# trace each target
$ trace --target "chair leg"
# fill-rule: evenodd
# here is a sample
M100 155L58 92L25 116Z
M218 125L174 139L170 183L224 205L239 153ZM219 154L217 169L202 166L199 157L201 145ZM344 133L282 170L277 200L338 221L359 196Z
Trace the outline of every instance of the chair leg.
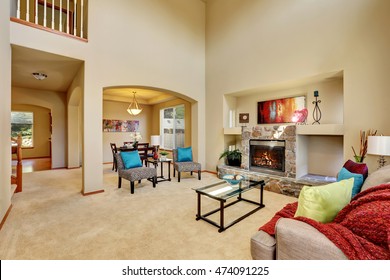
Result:
M193 175L193 171L190 172L191 176Z
M120 177L118 177L118 188L121 188L121 184L122 178Z
M157 181L157 177L155 175L153 178L153 188L157 187L156 186Z
M174 168L173 173L173 177L175 177L176 173L175 175L176 169Z
M178 182L180 182L180 178L181 172L178 171Z
M201 171L199 169L198 174L198 180L201 180Z
M134 182L132 181L131 180L130 185L131 189L130 190L131 194L134 194Z
M141 180L138 180L139 185L141 182Z

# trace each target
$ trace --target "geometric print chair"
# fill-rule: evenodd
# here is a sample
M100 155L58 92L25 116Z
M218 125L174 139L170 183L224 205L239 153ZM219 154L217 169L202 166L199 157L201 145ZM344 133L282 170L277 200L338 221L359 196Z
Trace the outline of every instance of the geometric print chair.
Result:
M150 179L153 184L153 188L157 187L156 186L157 180L157 170L153 167L143 167L141 161L139 157L138 151L134 151L138 157L135 164L133 160L132 165L137 167L124 168L128 166L128 162L124 162L122 158L121 153L129 154L134 152L123 152L115 154L117 163L118 175L118 188L121 188L121 184L122 178L130 181L130 191L132 195L134 192L134 188L135 182L141 183L141 179Z
M181 172L189 172L193 175L193 171L198 173L198 180L201 180L201 164L193 161L192 158L192 150L191 146L186 148L181 148L173 149L172 151L173 161L174 171L173 175L175 178L175 173L177 170L178 174L178 182L180 182L181 174Z

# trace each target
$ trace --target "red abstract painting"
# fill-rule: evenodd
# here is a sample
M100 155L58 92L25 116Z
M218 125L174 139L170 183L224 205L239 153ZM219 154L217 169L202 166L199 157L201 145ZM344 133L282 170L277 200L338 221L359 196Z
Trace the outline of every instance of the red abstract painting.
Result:
M258 124L288 123L302 122L302 118L297 118L296 111L299 111L305 109L305 99L305 96L295 97L258 102Z

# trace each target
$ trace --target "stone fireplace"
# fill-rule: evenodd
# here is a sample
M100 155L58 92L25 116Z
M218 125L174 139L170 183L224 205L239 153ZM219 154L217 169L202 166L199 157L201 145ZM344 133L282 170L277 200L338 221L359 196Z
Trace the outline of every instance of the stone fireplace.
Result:
M282 174L285 170L285 140L276 140L254 139L249 139L249 170L253 171L264 172L271 172L277 174Z
M242 159L242 168L248 170L285 177L295 178L296 174L296 125L286 125L284 126L266 126L244 127L242 134L242 150L243 154Z
M298 197L303 186L311 186L320 185L336 181L335 177L310 174L308 171L308 149L314 144L309 141L309 135L321 135L321 139L327 139L326 135L315 133L318 128L327 130L328 125L314 126L276 125L270 126L262 125L264 126L242 127L242 143L241 141L242 161L241 168L222 165L218 165L218 175L221 179L224 174L241 174L253 180L264 180L266 184L264 189L283 194ZM321 148L325 147L325 154L335 153L337 155L342 154L342 141L338 141L339 137L332 137L330 144L326 140L321 142ZM342 166L342 155L340 159L334 158L333 162L335 166ZM314 130L314 134L305 132L308 128ZM332 132L339 126L330 126ZM334 140L337 140L335 151L334 148L335 144ZM282 161L284 155L284 168Z

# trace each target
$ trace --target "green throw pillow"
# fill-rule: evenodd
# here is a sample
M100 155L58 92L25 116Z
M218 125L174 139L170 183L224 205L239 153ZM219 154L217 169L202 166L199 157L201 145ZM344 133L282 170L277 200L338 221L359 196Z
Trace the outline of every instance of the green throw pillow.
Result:
M126 170L127 169L138 167L142 167L142 163L139 155L138 150L134 151L128 152L121 152L120 154L123 162Z
M312 187L304 186L301 191L298 200L298 207L294 217L300 216L312 219L322 223L327 223L333 221L333 220L341 209L345 207L351 201L351 195L354 182L354 178L344 180L326 185Z

